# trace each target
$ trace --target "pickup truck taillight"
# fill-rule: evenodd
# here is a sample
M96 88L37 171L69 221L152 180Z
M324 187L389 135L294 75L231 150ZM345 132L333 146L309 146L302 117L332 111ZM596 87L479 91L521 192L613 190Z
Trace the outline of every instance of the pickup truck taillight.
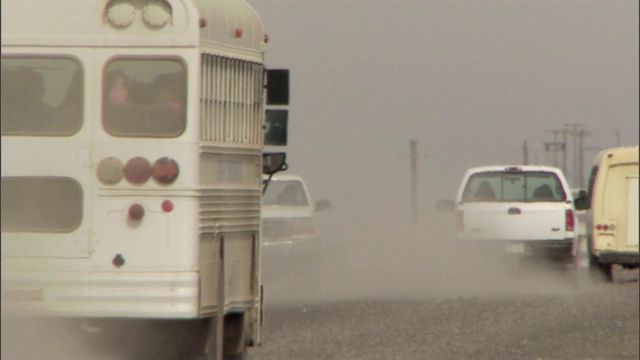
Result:
M566 209L565 216L566 231L574 231L575 222L574 213L572 209Z
M462 210L457 210L456 213L456 228L458 232L463 232L464 230L464 211Z

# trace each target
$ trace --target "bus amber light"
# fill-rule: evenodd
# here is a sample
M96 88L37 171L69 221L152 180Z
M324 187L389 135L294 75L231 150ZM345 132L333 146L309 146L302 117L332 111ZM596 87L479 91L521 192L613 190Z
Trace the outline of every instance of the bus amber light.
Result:
M137 204L132 204L129 208L128 214L131 219L135 220L139 220L143 218L145 213L144 207L142 205L135 203Z
M152 173L152 169L149 161L141 157L135 157L128 161L124 168L124 175L127 180L128 181L133 184L142 184L146 182L150 177Z
M176 161L168 157L163 157L155 161L153 165L152 172L152 176L158 183L165 184L170 184L174 182L178 176L179 172L179 168Z
M114 185L121 181L123 174L123 170L124 166L121 161L116 158L112 157L108 157L102 160L101 160L97 167L97 176L100 181L104 184L109 185Z

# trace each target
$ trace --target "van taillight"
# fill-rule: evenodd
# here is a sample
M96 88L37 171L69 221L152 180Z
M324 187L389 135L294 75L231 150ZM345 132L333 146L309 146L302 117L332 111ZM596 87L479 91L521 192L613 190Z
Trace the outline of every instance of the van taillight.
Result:
M572 209L566 209L565 221L566 225L566 231L574 231L575 222L574 213Z
M614 231L615 229L615 225L613 224L607 225L609 224L597 224L594 228L598 231Z
M462 210L457 210L456 213L456 227L457 231L462 232L464 231L464 211Z

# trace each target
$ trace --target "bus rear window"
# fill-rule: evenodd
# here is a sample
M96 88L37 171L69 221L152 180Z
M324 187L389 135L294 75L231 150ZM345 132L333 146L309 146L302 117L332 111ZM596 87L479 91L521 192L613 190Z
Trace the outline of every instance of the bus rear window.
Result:
M65 177L2 177L1 184L1 226L2 232L39 232L68 233L73 231L80 226L83 214L83 198L82 189L79 183L73 179Z
M79 63L71 58L2 56L1 91L1 135L30 136L70 136L77 132L82 125L83 101L83 72Z
M132 137L165 138L176 137L183 133L186 125L186 71L182 62L170 59L128 58L119 58L110 62L105 69L103 85L103 124L106 131L112 135L119 137Z

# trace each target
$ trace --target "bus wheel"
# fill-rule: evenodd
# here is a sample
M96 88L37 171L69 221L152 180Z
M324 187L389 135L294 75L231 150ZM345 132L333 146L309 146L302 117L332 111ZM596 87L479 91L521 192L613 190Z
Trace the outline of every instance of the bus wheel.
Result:
M246 335L246 328L245 313L232 313L224 316L223 347L224 360L242 360L246 359L247 346Z

